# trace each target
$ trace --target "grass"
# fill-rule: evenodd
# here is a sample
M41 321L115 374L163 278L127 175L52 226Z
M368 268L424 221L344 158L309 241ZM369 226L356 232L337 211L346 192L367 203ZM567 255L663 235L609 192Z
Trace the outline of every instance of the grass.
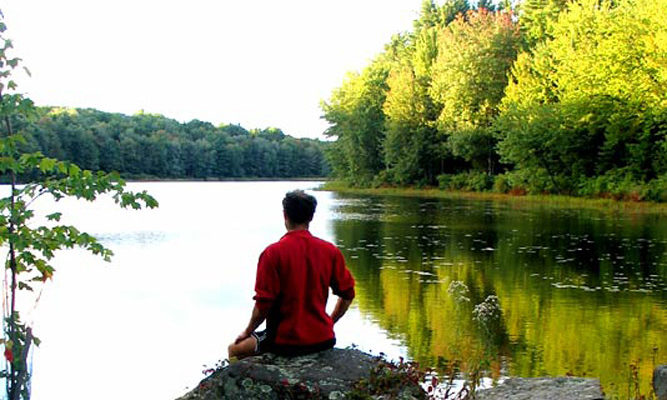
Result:
M514 195L492 192L471 192L443 190L432 187L419 188L413 187L393 187L363 188L351 187L346 183L338 181L328 181L316 190L353 194L387 196L456 199L483 201L498 201L529 205L551 205L561 207L582 209L582 208L603 210L608 211L667 214L667 203L642 202L624 201L602 198L586 198L558 195Z

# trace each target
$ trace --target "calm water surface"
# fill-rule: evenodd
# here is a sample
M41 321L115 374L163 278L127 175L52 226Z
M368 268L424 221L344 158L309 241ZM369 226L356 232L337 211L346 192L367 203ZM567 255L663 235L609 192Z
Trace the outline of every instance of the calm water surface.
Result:
M586 375L600 377L608 395L628 396L631 363L639 367L641 385L647 385L653 364L667 361L667 217L515 205L499 202L349 196L317 191L319 206L310 231L339 245L357 282L357 298L351 310L336 328L339 346L354 344L367 351L383 352L393 359L402 355L447 372L453 365L466 371L479 366L490 376ZM34 356L33 399L173 399L202 379L201 369L226 356L226 345L245 327L251 309L256 261L261 250L284 233L280 201L287 190L318 186L311 182L132 183L132 189L146 189L160 201L160 209L140 212L117 210L109 200L92 204L70 201L58 205L70 222L96 235L117 254L110 265L77 251L59 254L55 279L47 285L37 308L29 314L43 343ZM475 319L474 307L493 294L502 309L498 319L486 324ZM458 280L465 296L455 296L449 288ZM47 200L38 205L45 215L55 206Z
M333 235L337 244L342 247L359 287L358 306L362 315L370 315L387 334L406 346L408 357L445 372L455 367L470 371L480 367L491 377L516 376L574 375L600 377L605 391L611 397L627 398L631 389L631 364L638 368L642 392L647 394L653 365L667 362L667 217L656 215L617 214L602 211L578 210L540 206L517 206L501 202L378 197L351 197L334 195L332 214ZM486 324L475 318L475 307L489 296L496 296L501 309L498 319ZM457 297L451 282L461 282L465 292Z

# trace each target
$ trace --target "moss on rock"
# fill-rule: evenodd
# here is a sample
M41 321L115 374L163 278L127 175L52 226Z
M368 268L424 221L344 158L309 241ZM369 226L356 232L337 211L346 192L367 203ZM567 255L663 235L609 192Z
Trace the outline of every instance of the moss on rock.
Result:
M423 399L426 395L417 383L402 381L400 387L393 388L391 396L371 395L364 396L358 389L359 383L368 380L374 370L383 360L354 349L331 349L318 353L290 358L267 354L245 359L219 369L205 379L193 390L178 400L189 400L256 399L260 400L287 399L345 399L352 393L355 398L377 399L381 398L414 399Z

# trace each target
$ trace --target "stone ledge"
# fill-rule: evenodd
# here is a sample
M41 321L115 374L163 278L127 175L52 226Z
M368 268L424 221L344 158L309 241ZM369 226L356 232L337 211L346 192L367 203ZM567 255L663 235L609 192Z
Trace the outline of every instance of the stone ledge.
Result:
M667 400L667 364L663 365L660 365L654 369L652 382L655 394L658 400Z
M203 380L196 388L178 400L267 399L275 400L284 399L344 399L359 381L369 378L373 369L382 363L381 359L354 349L339 349L335 348L311 355L289 358L269 354L248 358L222 368ZM550 400L604 400L599 379L568 377L556 378L510 378L494 388L479 390L476 394L476 400L527 400L531 399ZM401 382L399 388L388 394L369 396L373 399L423 399L427 396L418 384L411 382ZM663 377L665 369L655 373Z
M493 388L477 391L476 400L497 400L501 399L512 400L529 400L533 399L550 400L559 400L563 399L574 400L603 400L604 398L601 388L599 379L568 377L558 377L556 378L512 378Z
M336 348L309 355L289 358L266 354L241 360L219 370L203 380L196 388L178 400L267 399L343 399L348 392L354 389L355 384L361 380L369 378L370 372L380 359L357 350ZM413 399L423 399L425 395L422 389L416 384L402 387L398 398Z

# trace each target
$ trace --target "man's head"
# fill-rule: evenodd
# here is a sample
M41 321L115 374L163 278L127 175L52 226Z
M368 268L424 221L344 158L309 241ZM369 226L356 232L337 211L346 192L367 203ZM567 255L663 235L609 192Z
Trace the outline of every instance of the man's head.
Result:
M287 228L290 229L298 225L304 225L308 226L313 217L317 204L316 198L308 194L301 190L295 190L287 193L282 201L284 214Z

